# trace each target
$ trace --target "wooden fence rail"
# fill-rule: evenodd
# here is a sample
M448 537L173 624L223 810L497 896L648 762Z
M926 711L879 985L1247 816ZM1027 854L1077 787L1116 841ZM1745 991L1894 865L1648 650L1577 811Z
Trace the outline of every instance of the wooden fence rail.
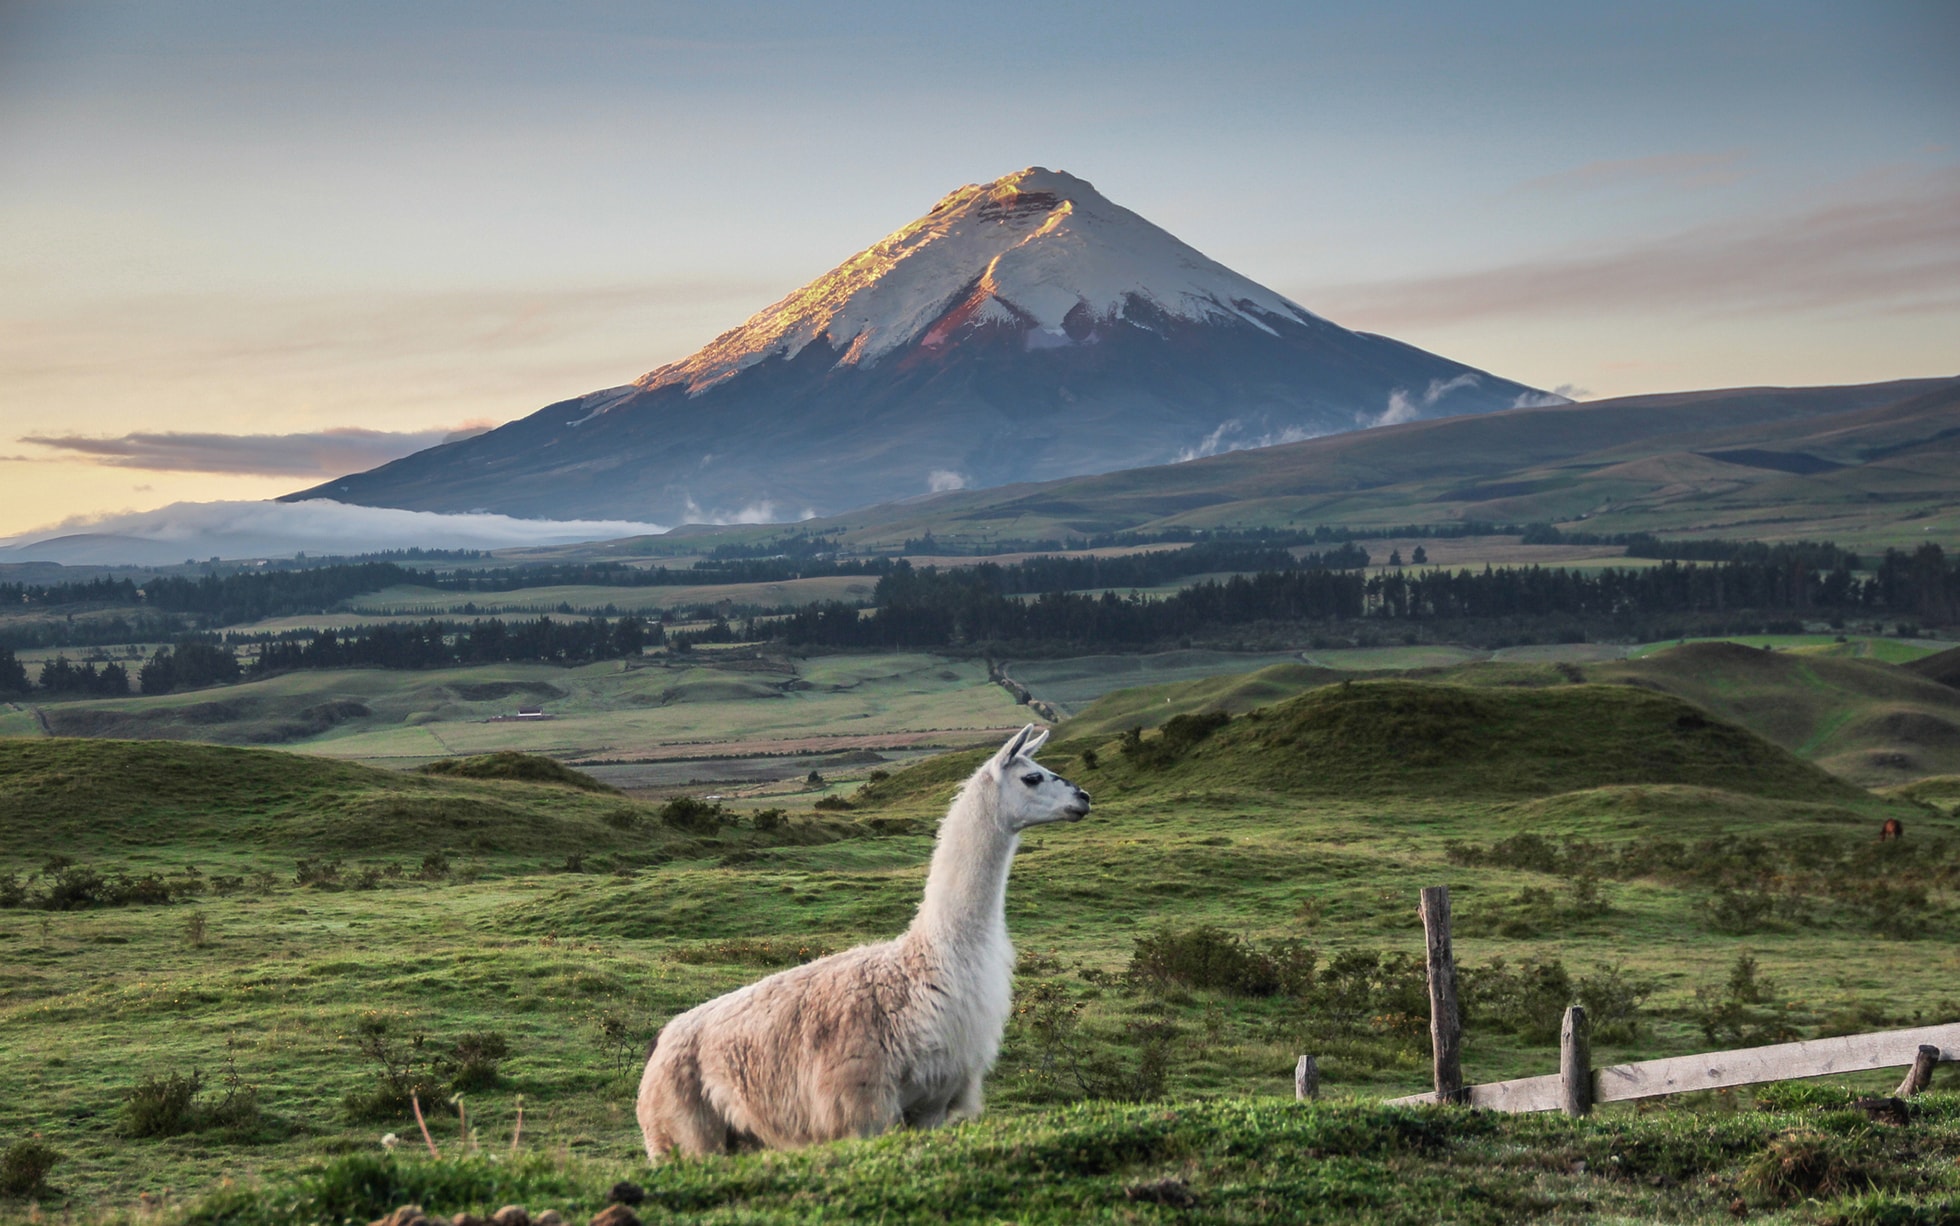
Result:
M1669 1094L1913 1065L1918 1064L1920 1047L1938 1048L1940 1061L1960 1061L1960 1022L1887 1032L1865 1034L1623 1064L1590 1070L1590 1102L1599 1103L1630 1100ZM1552 1074L1470 1086L1461 1101L1473 1106L1509 1112L1555 1111L1566 1108L1565 1076ZM1392 1100L1396 1105L1438 1102L1434 1091Z
M1573 1117L1589 1113L1593 1104L1911 1065L1898 1094L1909 1097L1925 1088L1936 1062L1960 1060L1960 1022L1591 1068L1585 1009L1570 1006L1563 1021L1559 1073L1465 1087L1460 1070L1461 1030L1451 932L1450 902L1446 887L1428 887L1420 891L1420 914L1425 928L1434 1062L1432 1091L1393 1100L1391 1104L1453 1103L1515 1113L1562 1110ZM1302 1070L1312 1065L1311 1057L1302 1057Z

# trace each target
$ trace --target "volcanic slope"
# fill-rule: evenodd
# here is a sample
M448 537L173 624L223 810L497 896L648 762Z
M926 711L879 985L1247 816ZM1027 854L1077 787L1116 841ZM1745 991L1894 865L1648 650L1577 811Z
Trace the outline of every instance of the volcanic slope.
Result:
M956 489L1118 470L1392 422L1557 402L1558 398L1377 335L1348 331L1216 262L1069 174L1036 167L951 193L928 213L684 359L622 386L554 404L518 422L289 496L442 511L492 510L519 515L631 517L659 522L789 519Z
M1960 381L1941 378L1838 387L1732 389L1636 397L1414 422L1199 459L1193 462L990 490L962 491L820 521L807 529L844 528L844 539L874 545L932 533L942 541L1251 525L1280 526L1562 522L1585 518L1589 532L1650 531L1779 540L1826 535L1851 548L1881 547L1960 527Z

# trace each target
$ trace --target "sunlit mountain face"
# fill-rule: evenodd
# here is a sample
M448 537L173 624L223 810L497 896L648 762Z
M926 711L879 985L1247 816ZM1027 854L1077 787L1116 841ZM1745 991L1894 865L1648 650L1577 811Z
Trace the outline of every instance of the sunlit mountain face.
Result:
M628 384L560 402L506 426L293 495L409 509L558 517L605 515L663 522L793 519L936 492L1131 468L1398 422L1556 402L1558 398L1387 338L1344 329L1209 258L1071 175L1037 167L951 193L921 217L692 354Z

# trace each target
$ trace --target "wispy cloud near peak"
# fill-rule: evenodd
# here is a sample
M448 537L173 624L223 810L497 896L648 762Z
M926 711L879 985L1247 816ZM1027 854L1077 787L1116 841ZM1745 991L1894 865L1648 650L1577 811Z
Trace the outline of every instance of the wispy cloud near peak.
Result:
M112 437L73 435L31 435L17 441L57 452L47 459L83 460L105 466L160 471L327 478L366 470L426 448L472 436L493 427L488 421L415 432L393 432L359 428L334 428L306 433L237 435L212 433L141 432Z

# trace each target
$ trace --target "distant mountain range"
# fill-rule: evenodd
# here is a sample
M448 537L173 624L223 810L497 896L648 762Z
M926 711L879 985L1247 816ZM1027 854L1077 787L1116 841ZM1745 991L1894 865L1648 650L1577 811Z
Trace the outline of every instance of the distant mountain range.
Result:
M559 402L506 426L287 496L439 512L492 511L527 517L632 519L662 523L789 520L950 490L1105 473L1409 421L1563 402L1554 396L1380 336L1346 330L1216 262L1069 174L1034 168L949 194L928 213L688 357L626 385Z

